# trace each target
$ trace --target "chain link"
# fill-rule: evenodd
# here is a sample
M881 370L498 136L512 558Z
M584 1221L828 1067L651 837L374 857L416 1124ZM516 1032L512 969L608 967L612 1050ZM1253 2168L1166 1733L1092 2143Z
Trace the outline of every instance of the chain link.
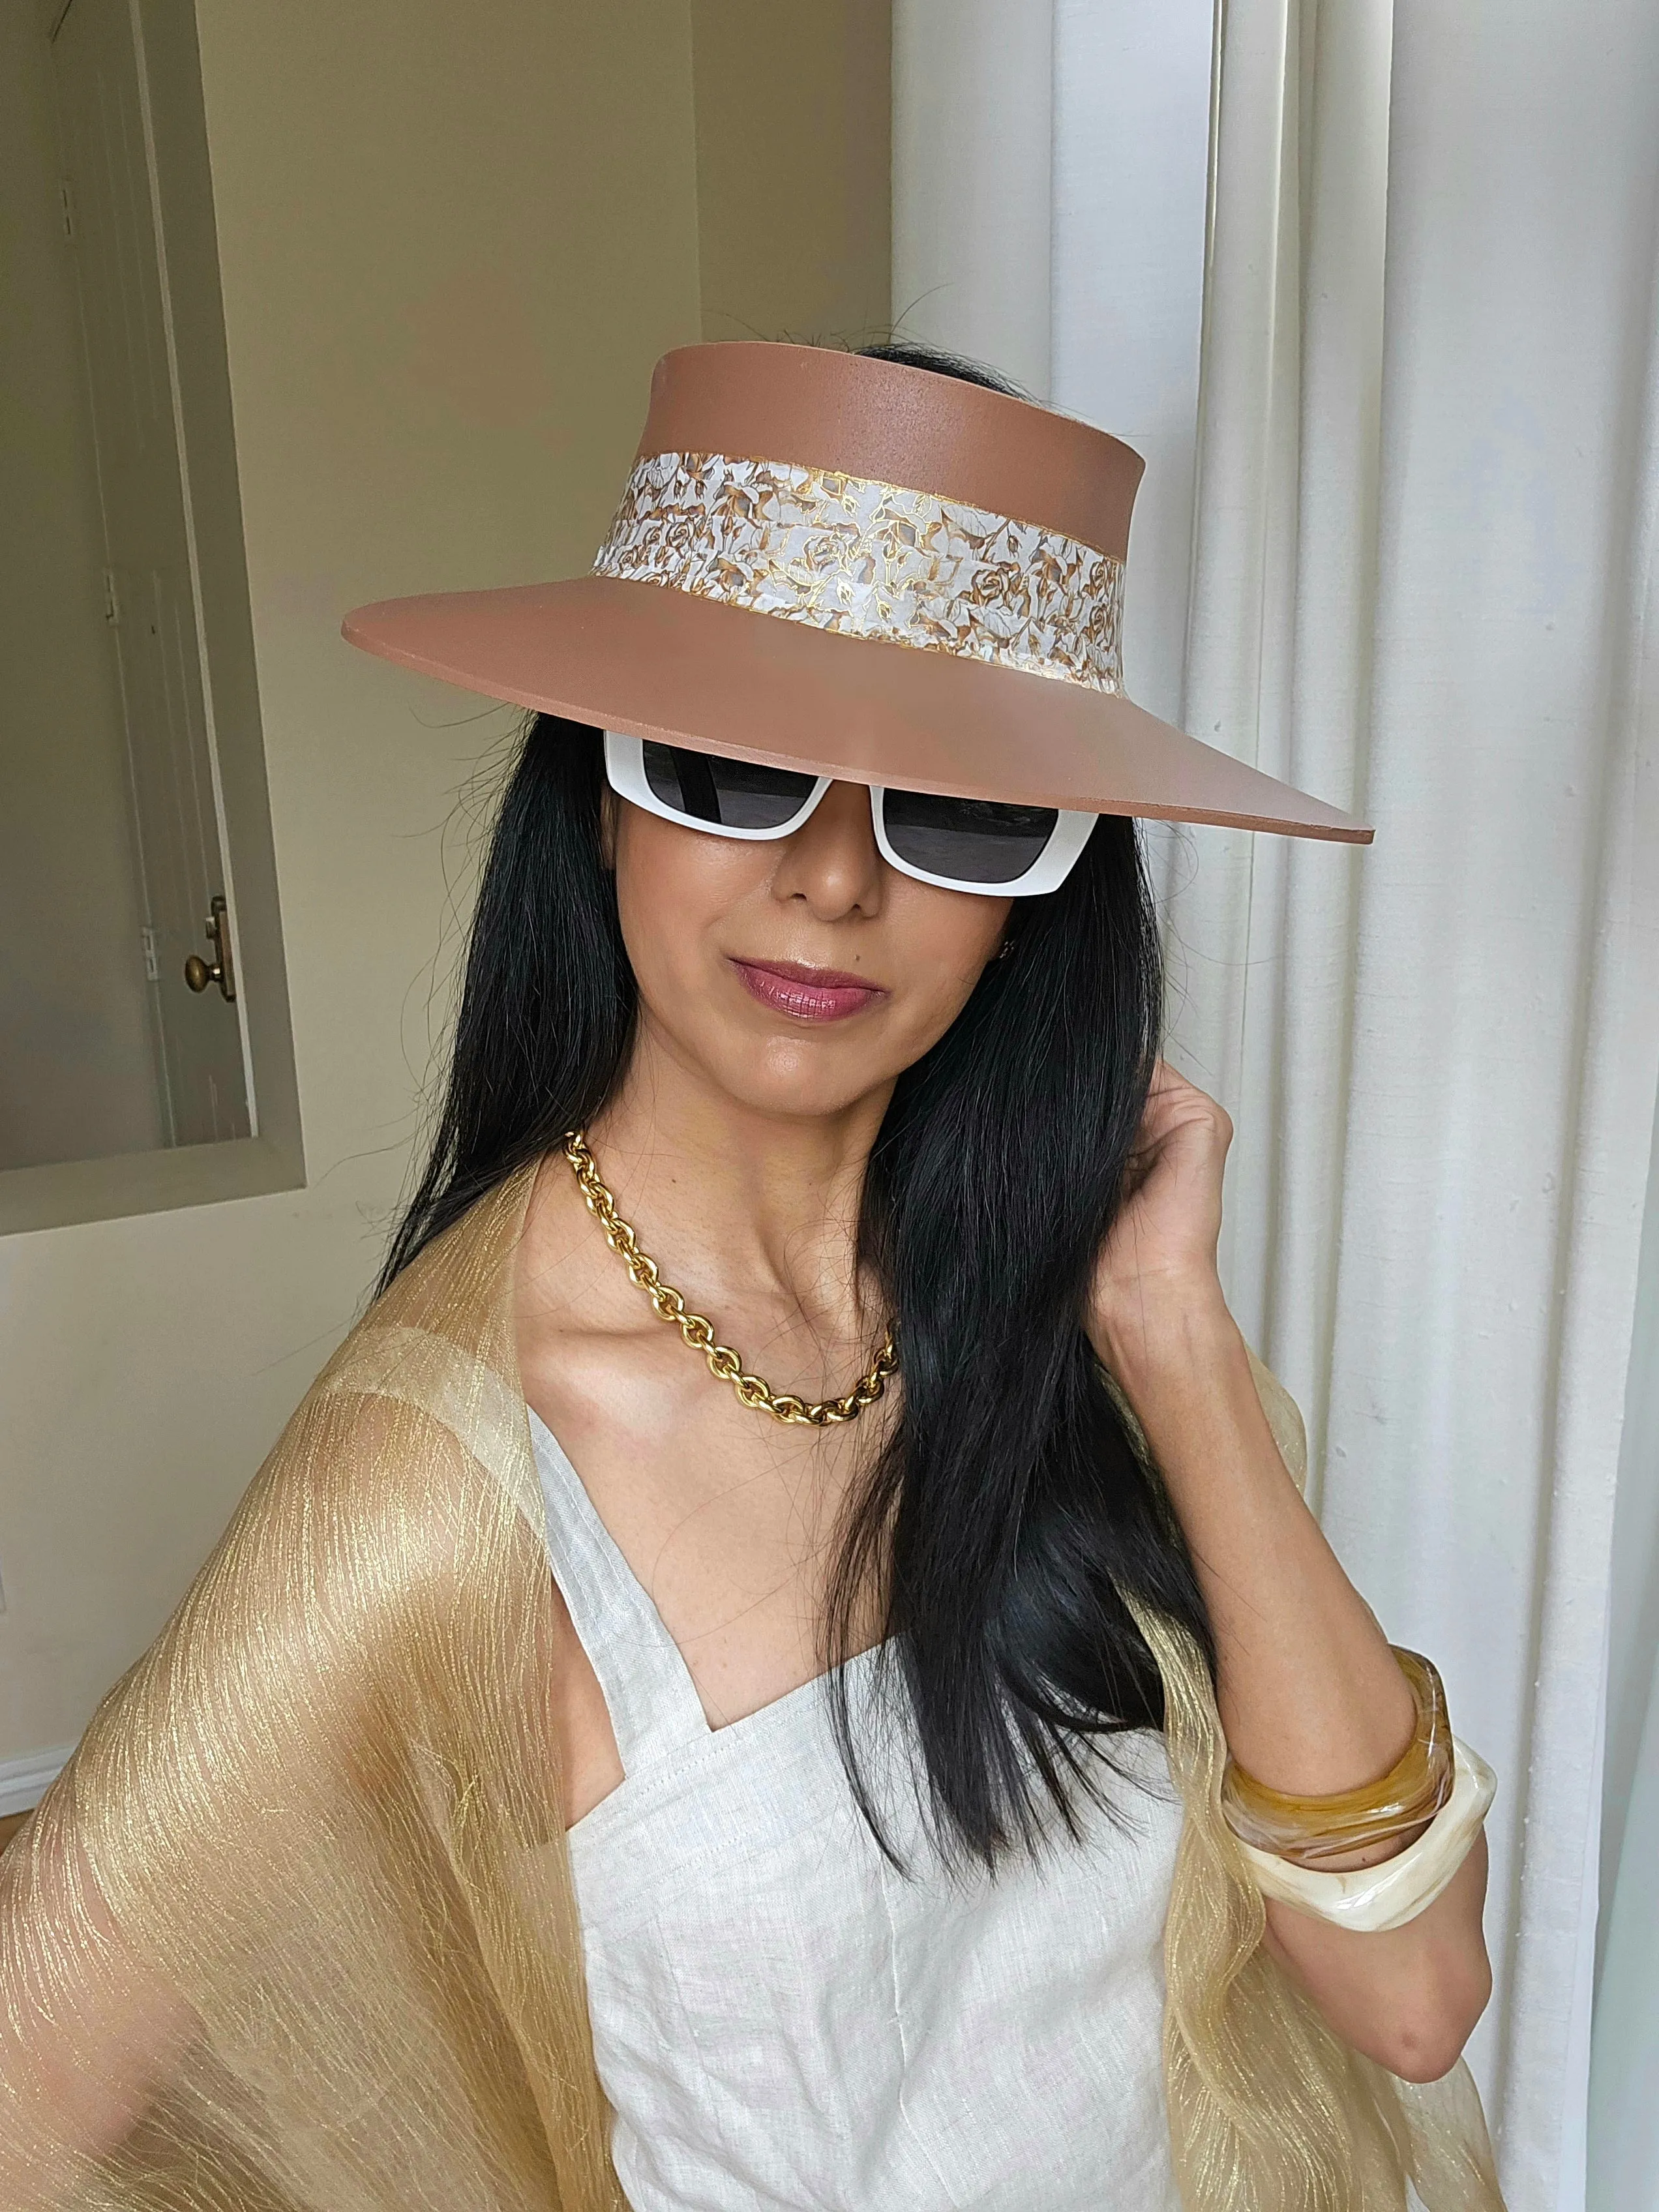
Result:
M704 1316L687 1309L680 1291L662 1281L655 1261L640 1248L633 1227L619 1215L612 1194L600 1176L583 1130L568 1134L562 1147L590 1212L599 1224L610 1248L622 1258L634 1283L647 1294L658 1318L675 1324L687 1346L702 1353L714 1377L730 1383L741 1403L784 1423L823 1428L852 1421L869 1405L879 1400L898 1364L893 1337L890 1330L870 1367L846 1395L821 1401L808 1401L793 1394L775 1392L763 1377L745 1371L740 1353L717 1341L712 1323Z

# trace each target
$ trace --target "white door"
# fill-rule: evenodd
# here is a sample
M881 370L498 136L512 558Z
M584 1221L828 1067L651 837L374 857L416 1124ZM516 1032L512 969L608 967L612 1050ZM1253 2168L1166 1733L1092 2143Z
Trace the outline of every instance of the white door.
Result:
M248 1135L250 1125L238 1006L204 971L216 959L234 991L234 948L224 908L227 882L207 723L171 346L164 239L160 230L139 0L72 0L52 42L65 167L65 216L76 256L106 547L110 634L118 664L147 921L161 1088L170 1143L191 1144ZM219 926L217 945L204 934L210 915ZM196 984L185 981L192 955Z

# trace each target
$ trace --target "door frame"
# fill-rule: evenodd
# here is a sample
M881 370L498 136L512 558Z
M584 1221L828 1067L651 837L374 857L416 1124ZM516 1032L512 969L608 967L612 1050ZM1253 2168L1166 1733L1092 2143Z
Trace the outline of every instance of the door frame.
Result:
M152 145L173 365L209 741L215 760L254 1133L244 1138L0 1171L0 1235L302 1188L306 1175L247 578L210 169L193 0L128 0ZM39 0L38 22L48 36L63 21L74 0ZM165 76L169 97L151 103L148 82Z

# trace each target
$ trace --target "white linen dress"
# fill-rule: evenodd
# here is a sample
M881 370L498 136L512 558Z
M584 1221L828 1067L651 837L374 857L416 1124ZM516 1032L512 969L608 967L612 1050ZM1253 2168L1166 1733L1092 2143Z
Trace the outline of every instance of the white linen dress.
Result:
M1161 2085L1162 1936L1182 1819L1158 1735L1144 1731L1112 1738L1106 1808L1080 1802L1081 1842L1059 1835L1037 1861L1011 1857L995 1875L949 1873L927 1846L911 1780L910 1747L865 1724L876 1799L904 1869L885 1859L856 1808L832 1737L822 1679L717 1730L710 1727L684 1660L550 1431L531 1414L553 1571L605 1695L626 1779L568 1832L599 2081L613 2111L612 2159L633 2212L1179 2212ZM871 1671L867 1655L848 1673L855 1716Z

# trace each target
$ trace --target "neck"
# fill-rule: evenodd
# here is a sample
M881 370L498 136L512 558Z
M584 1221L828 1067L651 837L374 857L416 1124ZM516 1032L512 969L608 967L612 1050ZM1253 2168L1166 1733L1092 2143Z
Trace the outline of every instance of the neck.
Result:
M892 1091L890 1083L831 1114L783 1115L745 1106L682 1059L644 1022L623 1083L588 1133L601 1176L671 1280L670 1254L696 1252L698 1279L711 1297L724 1292L775 1297L795 1308L812 1327L837 1336L864 1337L878 1317L866 1313L858 1282L857 1234L866 1162Z

